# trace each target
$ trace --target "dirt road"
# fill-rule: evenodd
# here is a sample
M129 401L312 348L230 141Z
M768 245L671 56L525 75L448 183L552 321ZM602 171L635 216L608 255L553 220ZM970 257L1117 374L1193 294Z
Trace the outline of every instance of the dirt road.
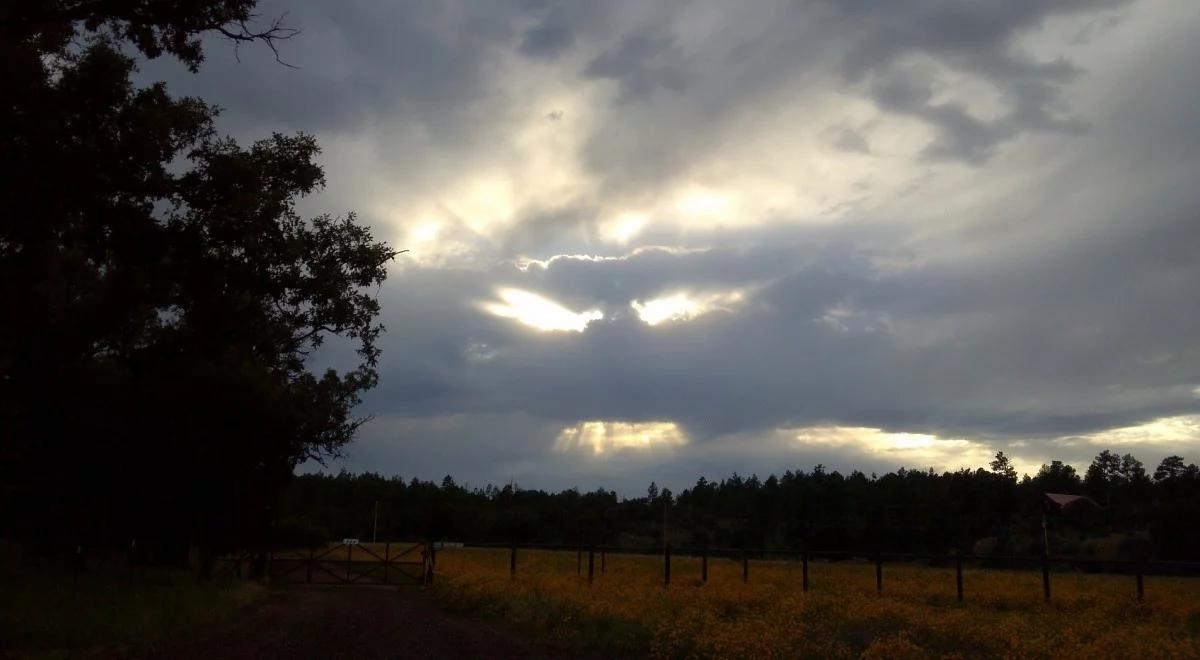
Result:
M417 590L376 587L297 586L278 591L229 620L145 651L144 658L242 659L309 658L577 658L580 654L572 649L531 642L495 624L444 612L433 599Z

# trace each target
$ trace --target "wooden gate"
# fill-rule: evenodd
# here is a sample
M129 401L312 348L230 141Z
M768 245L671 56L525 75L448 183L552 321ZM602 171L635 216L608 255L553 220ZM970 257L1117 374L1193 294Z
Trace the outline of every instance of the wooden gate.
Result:
M419 586L431 583L433 574L433 555L430 543L385 543L379 544L340 543L321 550L309 550L307 555L301 552L279 552L270 554L268 574L272 582L322 584Z

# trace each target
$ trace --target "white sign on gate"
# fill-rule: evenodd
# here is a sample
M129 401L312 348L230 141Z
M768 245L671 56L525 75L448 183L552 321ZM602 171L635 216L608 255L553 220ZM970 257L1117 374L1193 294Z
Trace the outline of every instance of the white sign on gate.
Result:
M359 539L355 538L345 538L342 540L342 544L351 546L359 544Z

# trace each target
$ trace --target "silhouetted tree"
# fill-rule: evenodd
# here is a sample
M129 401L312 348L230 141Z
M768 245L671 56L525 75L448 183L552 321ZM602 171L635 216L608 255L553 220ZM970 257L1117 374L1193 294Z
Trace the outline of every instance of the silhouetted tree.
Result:
M1011 481L1016 482L1018 476L1015 467L1013 467L1009 458L1005 455L1003 451L998 451L994 459L990 464L991 471L998 476Z
M0 506L9 526L45 537L84 534L96 539L160 534L218 543L265 529L275 515L271 507L297 461L336 454L363 421L352 416L360 391L375 385L379 304L367 290L380 286L393 252L350 216L303 219L295 212L295 199L318 190L324 182L312 137L275 135L245 148L216 134L213 107L198 99L171 97L162 83L139 88L131 82L137 52L148 57L172 54L194 70L202 61L201 36L214 31L238 43L257 41L270 46L293 33L277 22L255 32L252 0L137 1L8 3L0 31L7 94L0 108L0 161L5 218L0 231L0 388L0 422L7 446L0 455L0 479L9 487ZM327 336L341 336L356 344L359 364L314 375L306 360Z

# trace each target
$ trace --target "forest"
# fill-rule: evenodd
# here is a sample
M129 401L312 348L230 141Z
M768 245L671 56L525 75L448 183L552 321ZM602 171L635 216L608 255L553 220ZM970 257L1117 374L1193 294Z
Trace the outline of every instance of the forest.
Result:
M821 465L762 478L735 474L713 482L703 477L677 494L652 482L643 497L623 497L609 490L548 492L516 485L465 487L448 475L439 483L368 473L309 474L297 476L290 486L275 531L277 544L296 546L349 537L384 540L421 538L478 543L596 544L651 549L667 541L676 546L784 550L796 549L939 553L955 549L983 554L1038 555L1043 549L1042 516L1046 512L1051 555L1129 560L1145 553L1158 559L1194 559L1200 555L1200 468L1175 455L1165 458L1151 473L1135 457L1102 450L1082 476L1073 467L1058 460L1042 466L1036 475L1020 477L1002 451L987 469L962 469L951 472L903 469L882 475L830 471ZM1096 504L1081 511L1063 511L1047 504L1045 493L1086 494Z

